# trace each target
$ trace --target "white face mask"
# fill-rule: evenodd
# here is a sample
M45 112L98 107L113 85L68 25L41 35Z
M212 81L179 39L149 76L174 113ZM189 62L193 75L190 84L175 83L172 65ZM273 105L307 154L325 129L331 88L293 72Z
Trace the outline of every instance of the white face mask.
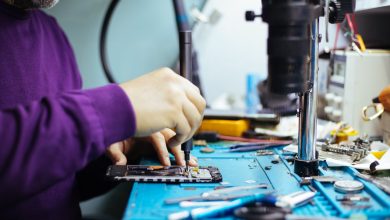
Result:
M7 3L11 5L13 5L19 8L25 9L42 8L50 8L57 4L60 1L58 0L3 0Z

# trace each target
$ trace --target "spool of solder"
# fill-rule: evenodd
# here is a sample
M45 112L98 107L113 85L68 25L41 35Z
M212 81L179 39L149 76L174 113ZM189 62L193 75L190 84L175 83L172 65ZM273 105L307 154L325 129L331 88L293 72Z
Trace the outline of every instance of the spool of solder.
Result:
M361 191L364 187L364 186L361 182L354 180L342 180L334 182L334 186L335 190L342 193L357 193Z

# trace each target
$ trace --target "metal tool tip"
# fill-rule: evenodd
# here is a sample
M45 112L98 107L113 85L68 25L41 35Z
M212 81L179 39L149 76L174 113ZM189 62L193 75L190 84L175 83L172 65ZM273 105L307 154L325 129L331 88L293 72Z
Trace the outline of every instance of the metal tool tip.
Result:
M188 172L189 172L189 160L184 161L186 162L186 166L185 171Z

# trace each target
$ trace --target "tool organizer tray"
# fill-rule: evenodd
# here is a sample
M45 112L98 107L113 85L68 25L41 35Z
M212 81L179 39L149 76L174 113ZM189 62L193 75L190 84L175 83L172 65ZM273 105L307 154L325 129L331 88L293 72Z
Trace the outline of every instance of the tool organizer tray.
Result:
M245 186L263 183L268 184L268 189L257 189L256 192L268 192L272 190L279 194L287 194L304 190L309 191L310 187L306 185L300 186L300 178L293 173L293 165L285 159L292 156L284 152L279 148L273 148L274 155L267 155L257 156L256 152L236 153L229 153L224 150L228 144L224 142L209 145L217 150L213 153L200 153L200 147L194 147L192 154L198 158L200 166L218 166L223 178L223 183L183 183L179 184L155 183L134 183L133 187L124 215L123 219L166 219L169 214L187 209L181 208L178 204L172 205L164 204L164 200L169 199L187 196L199 195L203 192L212 190L217 187L226 186ZM364 189L359 194L369 198L369 202L364 203L370 207L347 207L335 198L346 195L335 191L332 183L326 183L314 181L312 185L315 189L317 193L312 202L302 206L293 209L293 214L308 217L336 217L347 218L353 215L365 215L369 219L383 219L390 218L390 196L382 191L370 182L355 177L356 170L348 167L344 167L336 169L321 167L320 170L321 175L334 176L344 180L357 180L364 184ZM156 161L144 159L141 164L156 164ZM280 163L275 163L275 155L279 155ZM233 216L225 216L224 219L234 219Z

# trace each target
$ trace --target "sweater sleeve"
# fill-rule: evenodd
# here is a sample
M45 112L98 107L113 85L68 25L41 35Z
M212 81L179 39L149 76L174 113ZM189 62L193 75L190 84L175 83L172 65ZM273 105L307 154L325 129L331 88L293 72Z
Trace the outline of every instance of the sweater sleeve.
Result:
M112 143L128 138L135 134L135 116L130 102L123 91L116 85L109 85L95 89L74 91L64 93L55 97L47 97L24 106L18 106L14 108L0 111L0 196L0 207L5 206L34 195L44 190L57 182L73 175L88 163L104 153L106 147Z

